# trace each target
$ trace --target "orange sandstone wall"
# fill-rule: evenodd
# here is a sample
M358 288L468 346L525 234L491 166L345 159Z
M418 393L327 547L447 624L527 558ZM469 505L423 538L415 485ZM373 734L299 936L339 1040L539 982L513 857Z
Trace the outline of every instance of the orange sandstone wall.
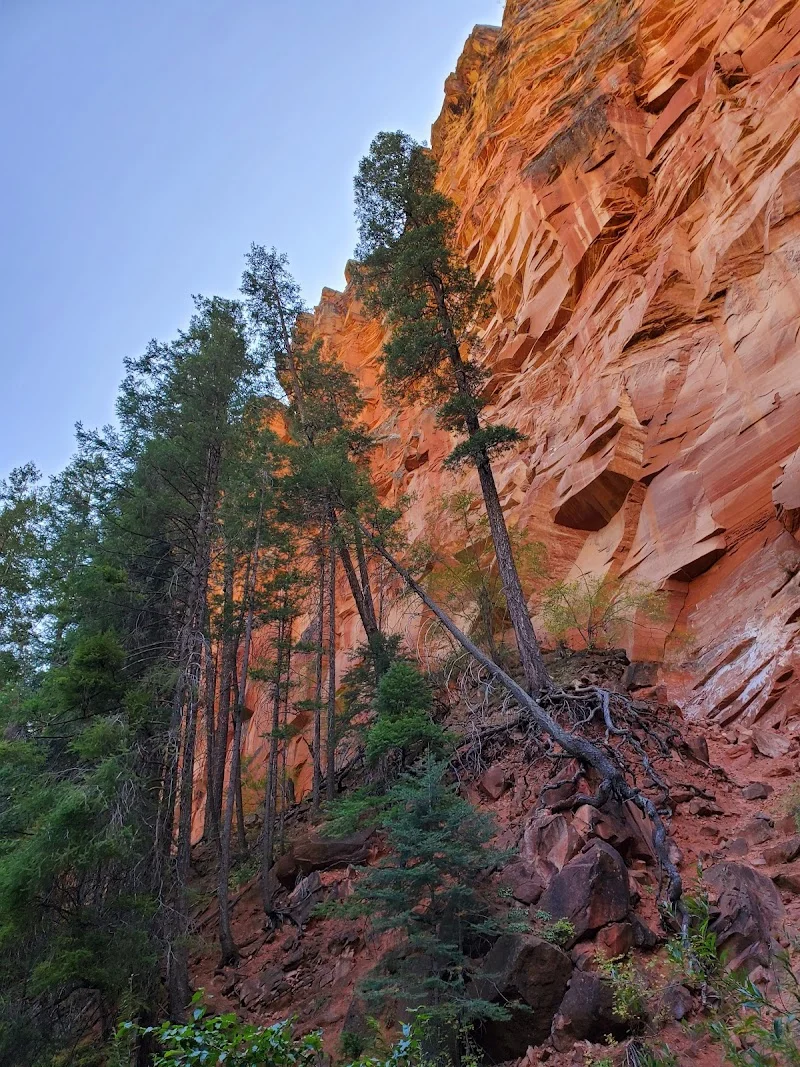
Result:
M492 416L516 426L528 436L527 446L498 463L497 473L508 520L547 544L556 574L609 573L656 584L669 592L669 622L631 637L630 656L659 662L667 690L691 718L787 733L800 732L800 348L800 2L788 0L508 0L502 28L476 27L445 90L445 103L431 137L444 188L462 207L461 244L474 270L494 283L498 312L484 335ZM377 384L381 329L367 321L349 288L343 293L324 290L313 329L359 377L367 400L367 422L378 439L375 475L386 501L411 493L410 534L418 536L429 508L458 483L441 465L452 445L428 410L391 410L382 403ZM245 752L259 765L267 722L267 695L252 686ZM361 637L356 611L342 584L339 595L340 669ZM298 738L287 757L301 793L311 774L308 747ZM402 605L392 620L416 642L418 624Z

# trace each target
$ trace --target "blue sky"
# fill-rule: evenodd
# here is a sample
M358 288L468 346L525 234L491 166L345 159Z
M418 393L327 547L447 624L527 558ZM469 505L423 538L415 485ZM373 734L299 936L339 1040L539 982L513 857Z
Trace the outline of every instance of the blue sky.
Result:
M352 175L377 130L401 128L425 139L441 106L443 85L473 24L500 22L501 0L94 0L0 0L0 250L0 282L2 417L0 421L0 475L30 458L49 474L70 458L74 422L95 426L111 419L124 356L140 354L150 337L168 338L188 319L192 293L231 295L238 286L244 254L252 240L286 250L309 303L316 302L322 285L343 286L343 267L353 248Z

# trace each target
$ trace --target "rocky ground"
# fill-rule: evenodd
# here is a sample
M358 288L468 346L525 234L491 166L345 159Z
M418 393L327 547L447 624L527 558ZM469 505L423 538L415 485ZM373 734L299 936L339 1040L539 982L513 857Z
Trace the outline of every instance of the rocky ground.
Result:
M631 953L656 992L649 1005L655 1044L668 1044L682 1064L719 1065L722 1056L695 1028L705 1018L701 995L681 984L663 949L667 936L658 911L659 875L642 817L629 805L608 804L600 811L573 800L592 786L575 778L575 765L523 733L499 697L469 683L458 693L449 718L465 737L456 766L466 796L495 816L498 846L515 849L515 857L503 870L488 876L482 892L498 914L525 907L531 916L531 934L502 936L481 965L493 977L481 994L526 1002L532 1009L486 1031L481 1039L492 1061L583 1065L623 1054L628 1032L613 1011L611 988L598 974L598 960ZM647 673L625 666L624 655L573 657L552 666L577 684L597 683L628 692L643 725L673 739L668 754L654 759L658 773L668 786L674 858L691 895L702 881L711 898L713 926L721 947L734 964L767 990L772 984L771 960L775 951L788 947L800 920L800 835L792 814L799 743L771 731L709 729L704 737L688 730L676 708L659 703L659 692L646 687ZM208 858L197 851L197 944L193 977L215 1011L232 1010L261 1024L296 1015L300 1029L323 1028L327 1050L336 1055L342 1031L358 1032L366 1023L357 988L388 946L370 933L365 920L322 919L311 914L317 903L349 894L360 866L380 859L381 841L363 835L340 842L321 838L302 812L288 823L291 849L274 870L283 887L276 906L286 915L277 929L266 929L256 879L246 882L234 896L234 932L243 957L236 968L216 969L216 918L211 886L202 873ZM553 945L541 913L569 919L575 932ZM620 1043L609 1051L606 1034Z

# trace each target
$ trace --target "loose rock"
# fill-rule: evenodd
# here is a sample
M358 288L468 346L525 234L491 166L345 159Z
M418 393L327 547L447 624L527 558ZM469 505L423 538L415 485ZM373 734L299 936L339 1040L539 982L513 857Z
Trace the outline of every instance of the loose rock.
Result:
M587 933L613 922L623 921L627 918L630 907L627 869L619 853L609 845L602 842L592 842L584 851L569 862L552 880L539 902L539 908L555 918L567 918L575 927L575 941Z

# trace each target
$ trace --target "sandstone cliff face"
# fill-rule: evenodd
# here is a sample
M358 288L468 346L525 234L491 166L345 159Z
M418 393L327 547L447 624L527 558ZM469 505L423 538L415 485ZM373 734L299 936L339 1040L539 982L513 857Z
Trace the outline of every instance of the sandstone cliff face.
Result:
M792 0L508 0L502 28L476 27L446 88L444 107L432 133L443 186L463 211L459 239L474 270L494 283L498 313L485 331L485 359L491 371L489 415L517 427L528 436L527 446L498 463L497 475L508 520L547 545L555 574L608 573L653 583L670 593L667 625L637 629L628 651L632 658L658 661L669 693L691 718L744 730L800 731L800 348L800 6ZM427 409L388 410L377 388L382 330L368 319L350 291L325 290L314 317L314 332L359 376L367 402L366 420L378 440L375 476L386 501L411 493L410 536L420 535L427 515L457 482L441 465L452 445ZM344 585L340 586L340 667L362 638L357 616ZM254 686L244 754L258 757L266 727L266 701ZM310 776L306 745L298 740L288 756L300 791Z

